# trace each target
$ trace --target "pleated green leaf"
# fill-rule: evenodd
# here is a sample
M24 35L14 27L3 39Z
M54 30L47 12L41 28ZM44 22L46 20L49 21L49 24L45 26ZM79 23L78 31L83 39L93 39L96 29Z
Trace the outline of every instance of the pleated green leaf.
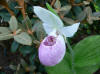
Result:
M81 41L74 47L75 57L75 65L79 67L82 67L95 65L99 63L100 63L100 35L94 35L96 36L91 36L86 38Z
M72 74L70 67L69 61L70 59L70 57L67 53L64 58L60 63L55 66L51 67L46 67L46 69L48 73L49 74Z

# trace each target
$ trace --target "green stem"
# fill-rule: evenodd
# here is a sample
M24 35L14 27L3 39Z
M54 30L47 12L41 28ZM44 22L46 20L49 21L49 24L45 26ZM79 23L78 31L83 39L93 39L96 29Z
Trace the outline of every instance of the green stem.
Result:
M74 52L68 40L68 38L66 38L66 42L70 52L72 61L72 70L73 74L77 74L76 73L74 66Z

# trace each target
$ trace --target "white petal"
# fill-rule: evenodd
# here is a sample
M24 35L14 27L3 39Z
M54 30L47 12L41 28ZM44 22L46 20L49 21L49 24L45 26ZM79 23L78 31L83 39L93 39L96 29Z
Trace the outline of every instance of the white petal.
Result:
M54 28L58 29L63 27L63 23L58 16L57 16L51 12L43 8L38 6L34 6L34 11L37 16L42 20L42 22L47 24L48 25L44 26L48 28L49 27L53 29ZM47 34L49 30L50 31L49 29L48 31L45 29L47 32Z
M76 23L70 26L66 27L65 27L61 30L62 34L66 37L72 37L75 33L75 31L76 33L79 27L79 24L81 23Z

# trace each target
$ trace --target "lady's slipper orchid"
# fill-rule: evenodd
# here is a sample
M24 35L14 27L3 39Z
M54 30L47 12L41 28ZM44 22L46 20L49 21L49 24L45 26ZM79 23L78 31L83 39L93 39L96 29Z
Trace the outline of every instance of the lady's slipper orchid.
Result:
M47 36L42 42L39 48L39 58L41 63L46 66L53 66L59 63L63 58L65 54L66 46L65 48L65 43L63 37L60 35L56 36L58 37L52 36Z
M43 8L38 6L34 6L34 11L36 15L40 18L41 21L42 19L44 29L48 35L41 43L39 49L39 58L41 63L46 66L53 66L59 63L63 58L65 54L66 49L65 42L63 36L66 37L71 37L73 36L76 31L77 33L78 28L80 23L76 23L70 26L64 27L64 24L63 23L58 16L57 16L51 12Z

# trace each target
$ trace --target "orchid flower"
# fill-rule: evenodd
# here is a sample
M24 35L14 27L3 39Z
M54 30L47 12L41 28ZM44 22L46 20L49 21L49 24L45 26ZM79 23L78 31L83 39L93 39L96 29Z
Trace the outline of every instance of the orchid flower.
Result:
M34 11L35 13L43 23L42 26L43 24L44 29L48 36L44 38L44 39L41 43L39 49L39 59L42 64L46 66L53 66L59 63L63 58L65 54L66 50L65 42L63 36L66 37L72 37L75 33L76 31L77 33L78 28L80 23L76 23L70 26L64 27L64 25L60 18L56 15L54 14L50 11L39 6L34 6Z

